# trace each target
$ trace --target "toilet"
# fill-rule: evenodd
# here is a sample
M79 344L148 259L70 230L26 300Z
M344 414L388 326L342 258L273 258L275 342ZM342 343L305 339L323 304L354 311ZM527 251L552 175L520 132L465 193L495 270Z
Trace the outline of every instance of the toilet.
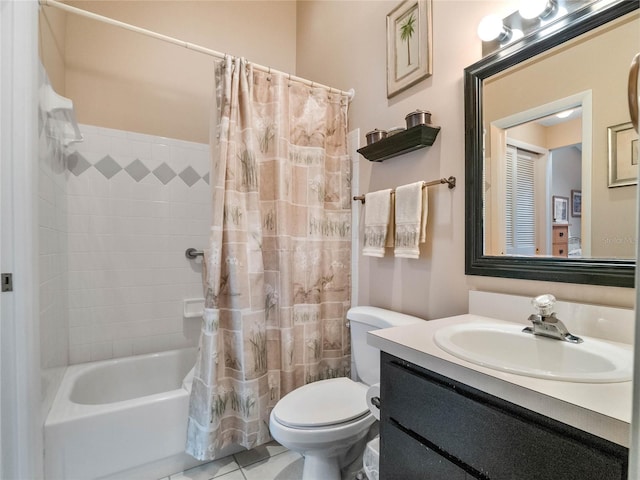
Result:
M350 327L353 361L359 382L346 378L337 378L319 381L305 385L291 392L278 401L270 416L270 430L272 437L282 445L304 456L303 480L341 480L341 468L349 465L362 455L369 431L376 420L367 405L366 394L369 386L380 381L380 360L379 349L367 345L366 332L376 329L406 325L423 321L415 317L375 307L364 306L351 308L346 315Z

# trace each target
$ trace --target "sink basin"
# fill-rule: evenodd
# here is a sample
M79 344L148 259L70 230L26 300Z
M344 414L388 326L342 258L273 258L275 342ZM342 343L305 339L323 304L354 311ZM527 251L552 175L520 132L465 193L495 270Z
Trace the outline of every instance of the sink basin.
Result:
M576 344L521 332L525 325L477 323L466 323L441 328L434 335L434 341L440 348L457 357L481 366L514 374L561 381L596 383L609 383L630 381L632 377L633 354L631 346L612 343L583 336L584 343Z

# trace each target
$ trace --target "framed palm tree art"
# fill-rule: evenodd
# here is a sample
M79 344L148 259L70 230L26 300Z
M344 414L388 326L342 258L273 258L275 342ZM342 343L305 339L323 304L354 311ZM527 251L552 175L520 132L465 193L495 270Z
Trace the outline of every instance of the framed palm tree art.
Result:
M390 98L432 74L432 0L405 0L390 12L387 16L387 98Z

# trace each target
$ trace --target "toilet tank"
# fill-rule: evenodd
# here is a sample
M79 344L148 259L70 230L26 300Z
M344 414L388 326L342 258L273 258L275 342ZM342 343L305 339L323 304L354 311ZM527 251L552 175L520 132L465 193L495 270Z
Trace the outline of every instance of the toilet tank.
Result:
M380 350L367 344L367 332L371 330L414 324L425 320L416 317L380 308L367 306L352 307L347 313L347 318L350 324L352 353L356 371L360 380L366 384L371 385L380 381Z

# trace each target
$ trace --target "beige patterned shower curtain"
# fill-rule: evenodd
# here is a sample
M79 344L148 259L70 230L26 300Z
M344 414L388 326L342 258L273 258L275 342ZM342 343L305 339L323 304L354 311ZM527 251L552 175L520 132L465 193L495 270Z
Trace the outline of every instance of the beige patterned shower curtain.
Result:
M270 410L283 395L303 384L323 379L350 375L350 341L344 318L350 305L351 212L351 168L346 146L348 97L290 80L286 75L256 71L242 59L227 58L216 67L217 109L213 108L211 181L213 208L210 246L205 251L203 274L206 307L190 402L186 452L201 460L214 459L224 447L235 444L250 448L270 440L268 428Z

